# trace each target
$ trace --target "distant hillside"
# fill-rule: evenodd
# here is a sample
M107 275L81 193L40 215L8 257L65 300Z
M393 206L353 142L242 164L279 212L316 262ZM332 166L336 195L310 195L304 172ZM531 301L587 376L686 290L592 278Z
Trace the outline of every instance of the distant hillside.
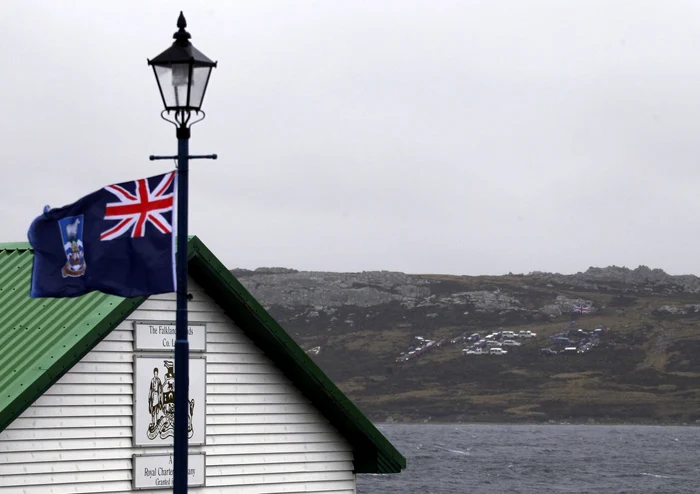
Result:
M282 268L239 269L231 270L335 381L375 421L568 421L669 423L693 423L700 418L700 331L700 278L692 275L675 276L643 266L633 269L610 266L570 275L536 272L527 275L475 276L414 275L386 271L354 273L304 272ZM508 348L507 356L463 355L462 349L473 344L454 340L480 331L482 337L500 328L511 331L532 330L537 337L517 340L521 345ZM587 337L577 330L587 330L604 329L598 344L585 353L541 355L541 348L563 349L565 340L558 346L551 337L572 335L568 345L583 347ZM591 313L572 313L574 306L591 307Z

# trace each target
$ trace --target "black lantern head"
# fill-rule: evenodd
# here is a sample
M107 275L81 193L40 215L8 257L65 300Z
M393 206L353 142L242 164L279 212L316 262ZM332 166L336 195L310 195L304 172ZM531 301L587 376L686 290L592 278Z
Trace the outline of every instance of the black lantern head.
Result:
M173 45L147 63L153 68L166 112L174 111L177 113L195 111L200 111L212 69L218 65L211 60L193 46L189 40L191 36L185 29L187 23L181 11L177 24L179 30L172 36L175 40Z

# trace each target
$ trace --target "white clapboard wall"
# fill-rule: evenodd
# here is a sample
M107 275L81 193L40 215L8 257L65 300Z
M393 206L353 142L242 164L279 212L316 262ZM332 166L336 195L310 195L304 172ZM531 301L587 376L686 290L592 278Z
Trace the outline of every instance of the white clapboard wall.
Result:
M189 304L190 322L207 322L206 446L190 446L190 452L206 451L206 487L190 487L190 492L207 494L320 493L356 493L352 450L347 442L272 363L191 279L189 291L195 296ZM77 364L5 430L0 433L0 494L104 493L132 491L132 454L169 453L169 448L136 448L132 447L133 393L133 321L175 321L175 295L152 296L136 311ZM164 493L168 489L139 492Z

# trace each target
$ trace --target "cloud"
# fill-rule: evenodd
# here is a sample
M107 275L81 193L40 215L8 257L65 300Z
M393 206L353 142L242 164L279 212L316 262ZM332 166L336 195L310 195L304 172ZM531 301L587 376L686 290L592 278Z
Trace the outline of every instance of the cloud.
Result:
M0 183L5 205L0 211L6 241L25 239L28 225L46 203L59 207L104 185L159 173L173 164L148 162L147 155L175 153L174 130L159 119L160 101L147 61L170 44L179 8L184 8L194 45L221 64L214 72L204 106L208 119L193 129L192 153L219 153L219 161L192 163L190 232L199 234L231 268L269 265L332 270L392 269L405 271L477 274L540 270L574 272L595 265L647 265L678 273L700 271L694 247L700 237L696 219L699 209L696 122L700 113L700 65L693 62L700 35L695 22L700 6L692 3L623 2L433 2L412 0L407 2L274 2L205 4L190 2L51 3L32 1L8 3L1 21L6 47L0 61L9 70L0 82L4 113L0 126L7 179Z

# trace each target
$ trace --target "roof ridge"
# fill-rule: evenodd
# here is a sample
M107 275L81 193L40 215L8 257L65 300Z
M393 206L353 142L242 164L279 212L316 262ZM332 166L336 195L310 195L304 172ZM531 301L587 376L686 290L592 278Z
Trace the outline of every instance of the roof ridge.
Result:
M0 251L31 251L34 249L28 241L18 241L16 242L0 242ZM199 238L196 236L197 235L188 235L188 242Z
M20 251L33 250L29 242L0 242L0 251Z

